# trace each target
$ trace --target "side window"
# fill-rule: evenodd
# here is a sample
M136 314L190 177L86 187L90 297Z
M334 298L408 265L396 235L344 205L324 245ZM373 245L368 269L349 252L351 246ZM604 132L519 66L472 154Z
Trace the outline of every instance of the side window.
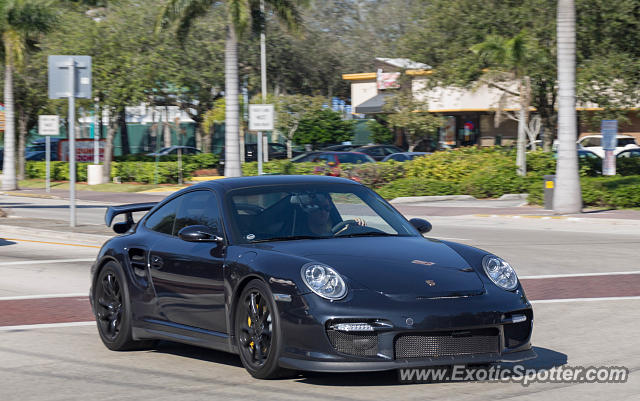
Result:
M372 148L368 150L367 154L368 154L375 157L384 156L385 154L382 148L378 147L376 148Z
M165 234L172 235L174 223L178 206L181 200L185 196L181 196L172 200L164 205L152 214L145 222L145 226L151 230Z
M204 225L219 230L219 216L217 203L213 192L206 190L201 190L188 193L182 196L183 200L179 207L173 233L177 234L182 228L193 225Z

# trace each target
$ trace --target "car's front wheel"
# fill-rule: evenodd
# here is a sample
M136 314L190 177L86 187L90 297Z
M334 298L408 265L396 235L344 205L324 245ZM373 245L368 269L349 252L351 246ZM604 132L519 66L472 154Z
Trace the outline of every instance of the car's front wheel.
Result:
M130 304L124 273L120 265L114 261L110 261L101 269L93 288L93 302L98 331L101 338L106 347L112 350L120 351L147 348L153 345L154 341L136 341L132 338Z
M261 379L268 379L280 377L292 373L277 366L282 344L280 329L280 321L276 305L269 287L262 281L257 279L248 283L243 290L237 303L235 315L235 333L238 343L240 357L244 367L253 377Z

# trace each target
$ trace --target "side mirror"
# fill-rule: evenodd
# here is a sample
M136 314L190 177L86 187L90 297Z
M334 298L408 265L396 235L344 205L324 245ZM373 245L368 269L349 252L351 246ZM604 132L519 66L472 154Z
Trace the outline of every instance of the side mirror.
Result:
M432 227L431 223L423 219L417 218L413 218L408 221L422 234L426 233L430 231L431 231Z
M178 237L183 240L189 242L222 242L223 238L219 237L216 233L215 229L208 226L200 225L193 225L182 228L178 233Z

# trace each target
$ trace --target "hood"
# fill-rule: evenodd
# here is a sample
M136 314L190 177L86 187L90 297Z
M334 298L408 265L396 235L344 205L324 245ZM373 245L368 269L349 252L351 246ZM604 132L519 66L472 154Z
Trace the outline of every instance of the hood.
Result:
M261 248L302 257L329 265L353 282L369 289L394 298L403 299L450 297L478 295L484 292L484 287L475 270L459 254L442 242L418 237L357 237L355 238L343 238L276 242L259 244Z

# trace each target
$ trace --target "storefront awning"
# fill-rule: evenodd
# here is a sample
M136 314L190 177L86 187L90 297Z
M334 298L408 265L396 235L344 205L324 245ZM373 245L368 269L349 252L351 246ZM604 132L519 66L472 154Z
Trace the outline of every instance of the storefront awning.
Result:
M385 99L393 94L381 93L371 98L359 105L355 107L355 113L359 114L363 114L380 113L383 111L383 107L385 103Z

